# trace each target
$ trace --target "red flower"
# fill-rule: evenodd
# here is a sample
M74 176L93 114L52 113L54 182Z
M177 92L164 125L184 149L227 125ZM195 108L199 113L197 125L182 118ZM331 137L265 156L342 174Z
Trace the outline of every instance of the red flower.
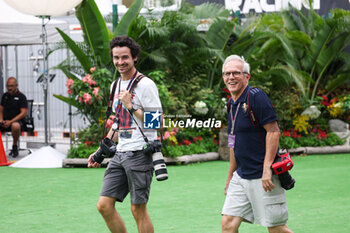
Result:
M215 139L212 140L214 144L218 145L219 143L219 141Z
M93 141L84 141L84 142L88 148L89 147L90 147L91 144L93 144Z
M65 85L66 85L68 89L71 89L72 88L74 84L74 80L72 79L68 79Z
M84 93L83 96L83 102L86 104L91 104L91 102L92 96L88 93Z
M193 140L193 142L200 141L202 140L202 137L200 136L196 137L194 137Z
M320 134L316 137L319 139L325 139L327 137L327 133L324 131L319 130L318 133Z
M229 90L226 88L222 88L223 91L229 94L230 94Z
M301 137L301 134L298 134L297 131L294 130L292 133L292 138L297 138Z
M227 93L226 97L228 100L231 96L231 95L230 91L226 88L222 88L222 90L226 93Z
M287 131L283 131L283 136L285 136L290 137L291 135L289 130L285 130Z
M90 69L91 74L92 73L96 70L96 66L91 68Z
M338 101L339 99L336 97L330 100L332 101L328 102L331 104Z
M114 122L114 120L115 116L113 115L111 115L107 121L106 123L106 127L111 128Z
M184 140L183 143L185 145L190 145L191 143L192 142L188 140Z
M327 96L323 95L322 97L323 99L324 100L320 103L325 106L329 106L330 104Z

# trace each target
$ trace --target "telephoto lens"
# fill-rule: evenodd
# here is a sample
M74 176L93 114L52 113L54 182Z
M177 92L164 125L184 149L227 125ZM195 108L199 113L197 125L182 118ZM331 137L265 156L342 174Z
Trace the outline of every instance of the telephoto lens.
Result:
M168 175L167 171L166 166L162 152L156 152L152 154L153 163L155 172L156 178L158 181L162 181L168 179Z
M162 181L168 179L168 175L167 171L166 166L163 155L161 151L161 142L156 140L156 141L153 142L154 152L152 155L152 157L155 173L156 178L158 181Z

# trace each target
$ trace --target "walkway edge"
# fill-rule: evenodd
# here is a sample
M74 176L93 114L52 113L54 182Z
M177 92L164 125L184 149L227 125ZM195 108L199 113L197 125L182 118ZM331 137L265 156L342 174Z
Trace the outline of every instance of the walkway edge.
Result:
M219 153L215 152L207 152L209 153L199 154L186 155L173 158L169 157L165 157L165 163L169 165L178 164L187 164L191 163L211 161L215 161L220 159ZM327 154L346 153L350 153L350 146L346 146L337 146L315 147L302 147L288 150L291 155L296 155L305 154L309 155L316 154ZM66 168L75 167L87 167L88 159L84 158L72 158L70 159L64 159L63 162L62 167ZM110 159L109 157L102 162L102 167L106 167Z
M186 164L198 162L214 161L219 160L219 154L216 152L207 152L209 153L199 154L187 155L181 156L174 158L165 157L165 162L167 165L174 164ZM88 162L88 158L72 158L68 159L64 159L62 163L62 167L66 168L87 167ZM102 167L106 167L109 161L110 161L110 157L106 159L105 158L102 164Z
M302 147L288 150L291 155L305 154L309 155L316 154L327 154L346 153L350 153L350 146L344 145L338 145L336 146L315 147Z

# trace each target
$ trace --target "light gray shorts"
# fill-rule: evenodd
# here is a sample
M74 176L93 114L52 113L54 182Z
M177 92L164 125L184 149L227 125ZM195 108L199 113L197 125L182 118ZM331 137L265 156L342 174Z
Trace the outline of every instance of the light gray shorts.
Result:
M265 227L272 227L286 224L288 219L288 211L286 202L285 191L280 185L279 177L273 174L272 180L275 186L275 188L270 192L265 192L263 188L261 179L255 179L251 180L243 179L234 171L233 177L230 182L222 212L222 215L237 216L243 218L247 222L252 223L254 222Z
M101 193L100 196L106 196L116 198L117 201L122 202L130 191L130 198L132 204L142 204L147 203L149 196L153 173L153 168L152 157L148 155L144 155L142 151L133 152L129 151L130 152L117 152L114 156L110 161L105 172Z

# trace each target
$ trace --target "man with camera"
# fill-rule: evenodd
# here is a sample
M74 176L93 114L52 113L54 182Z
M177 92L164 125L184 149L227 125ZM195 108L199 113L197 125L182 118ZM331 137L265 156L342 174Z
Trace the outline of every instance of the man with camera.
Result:
M18 157L18 147L17 143L21 133L25 126L25 124L23 121L27 114L28 105L27 100L25 95L18 90L18 83L15 77L10 77L7 81L6 85L8 92L4 93L1 99L0 110L0 127L1 131L7 131L12 133L13 141L12 149L10 155L14 157Z
M280 131L277 122L277 118L270 101L266 94L261 90L257 88L251 88L248 84L250 77L250 67L243 57L232 55L227 57L223 65L223 79L226 86L231 93L231 97L227 103L228 111L228 146L230 149L230 164L225 190L226 199L222 211L222 233L228 233L237 232L242 221L251 223L255 222L260 225L267 227L270 233L289 233L293 232L287 226L288 213L286 201L285 190L282 188L279 176L273 174L271 167L277 157Z
M162 109L157 87L151 79L138 72L135 66L141 48L132 38L125 36L120 36L112 39L110 43L110 49L113 62L121 77L112 83L110 103L116 115L114 123L106 138L101 143L100 149L89 157L88 162L88 167L100 167L104 156L112 155L113 157L110 161L105 173L101 192L97 207L111 232L127 233L125 225L121 217L115 209L115 201L122 202L130 191L131 211L136 221L139 232L148 233L153 233L154 229L147 210L147 204L149 196L153 173L153 163L151 154L155 152L155 148L159 149L157 143L153 143L157 140L157 132L153 129L141 130L140 126L143 120L143 113L146 111L154 111L161 112ZM118 141L117 145L112 141Z

